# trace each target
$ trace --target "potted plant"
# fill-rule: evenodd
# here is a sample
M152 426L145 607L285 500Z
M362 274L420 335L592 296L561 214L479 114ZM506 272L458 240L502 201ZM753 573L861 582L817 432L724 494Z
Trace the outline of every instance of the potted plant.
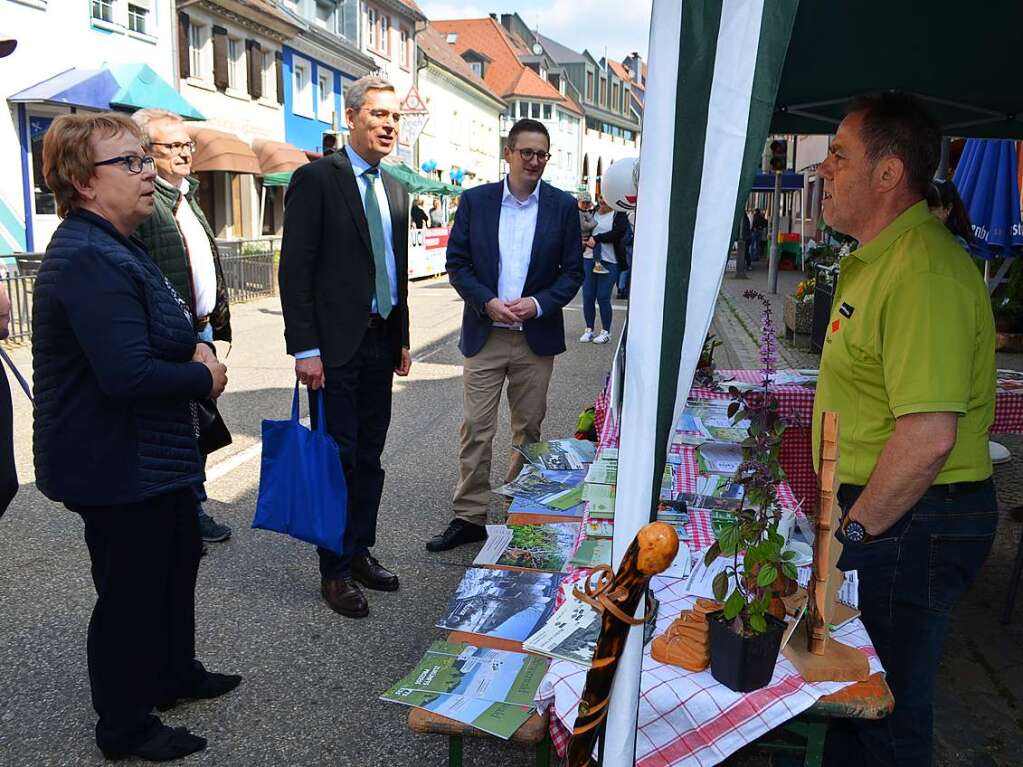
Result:
M721 555L733 560L715 579L713 585L715 597L724 603L722 611L709 615L711 671L715 679L736 691L746 692L766 686L774 671L784 627L785 608L781 598L795 592L797 572L793 564L794 552L784 550L784 539L778 530L782 515L777 499L777 487L784 477L778 456L785 424L780 414L778 402L772 391L776 344L770 302L755 290L743 294L749 300L759 300L764 305L760 344L762 379L759 388L746 392L730 386L729 414L735 424L748 419L748 435L742 444L743 460L732 480L744 487L742 506L730 522L722 526L718 539L706 552L705 561L708 565Z
M800 282L792 294L786 297L783 316L787 334L803 334L807 335L811 333L814 311L814 299L815 279L811 277Z

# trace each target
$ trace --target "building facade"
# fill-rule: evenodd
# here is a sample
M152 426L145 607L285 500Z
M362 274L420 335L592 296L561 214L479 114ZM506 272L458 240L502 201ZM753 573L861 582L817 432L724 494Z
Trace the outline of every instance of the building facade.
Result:
M363 0L362 5L361 47L363 52L372 58L379 74L393 84L399 99L403 104L416 106L417 64L417 49L416 42L417 24L425 23L427 19L414 0ZM409 142L399 131L399 143L394 153L395 158L412 167L417 167L414 142Z
M344 116L344 96L348 83L377 70L376 62L360 50L361 9L357 0L284 0L284 7L306 22L306 30L283 46L284 123L286 141L302 150L319 153L323 151L324 134L340 134L340 145L346 132Z
M6 103L0 119L0 192L0 255L44 249L59 222L53 196L46 187L42 173L42 138L53 119L74 109L92 107L72 104L63 93L85 83L102 85L104 64L113 66L118 73L144 64L171 87L174 81L175 14L173 0L69 0L0 0L0 35L19 40L15 52L0 61L0 90ZM12 97L27 93L23 100L12 101Z
M581 167L583 122L583 111L567 92L567 84L547 65L548 59L530 47L524 39L493 16L483 19L434 21L431 26L443 36L446 44L465 61L507 105L501 120L501 136L504 140L515 121L527 117L541 121L550 132L552 157L547 166L543 180L569 192L576 191Z
M420 134L418 143L420 164L440 180L451 183L461 177L463 187L469 187L498 180L502 177L501 123L507 104L494 93L480 76L446 44L444 36L428 25L417 34L420 61L426 66L419 71L419 89L429 113L429 118Z

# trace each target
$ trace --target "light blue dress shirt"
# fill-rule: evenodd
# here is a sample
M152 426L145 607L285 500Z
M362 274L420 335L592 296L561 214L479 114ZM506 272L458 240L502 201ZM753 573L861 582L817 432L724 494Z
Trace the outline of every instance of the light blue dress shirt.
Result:
M393 244L393 228L382 176L375 183L376 196L382 219L385 244L385 256L392 306L392 310L398 307L398 291L397 272ZM370 188L370 181L364 174L373 167L349 145L343 148L349 158L356 177L361 199L365 209L365 196ZM317 348L296 353L294 358L301 359L319 356L321 351ZM371 313L378 313L377 301L374 295L371 305Z

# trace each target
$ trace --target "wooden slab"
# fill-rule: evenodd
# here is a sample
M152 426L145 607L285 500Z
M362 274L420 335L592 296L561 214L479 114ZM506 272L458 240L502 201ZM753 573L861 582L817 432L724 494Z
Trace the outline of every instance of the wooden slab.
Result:
M496 738L495 736L466 724L439 715L422 708L412 708L408 717L408 726L414 732L426 734L458 735L472 737ZM541 714L535 713L519 728L509 741L521 745L533 746L542 741L547 732L549 723L549 713Z
M834 718L856 718L873 720L884 718L894 710L895 700L882 672L878 672L870 676L867 680L850 685L835 693L822 697L811 707L810 712Z
M791 639L784 649L783 654L796 668L805 680L811 682L838 681L864 681L870 676L869 663L865 652L836 641L833 637L829 637L822 654L816 654L809 649L806 633L806 624L804 620L796 629Z

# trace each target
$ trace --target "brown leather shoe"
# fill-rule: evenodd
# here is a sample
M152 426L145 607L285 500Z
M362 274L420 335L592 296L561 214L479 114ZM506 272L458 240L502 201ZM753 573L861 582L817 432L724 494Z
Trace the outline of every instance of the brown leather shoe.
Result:
M370 589L382 591L396 591L399 587L399 581L397 576L385 568L371 555L366 554L353 558L351 567L353 579Z
M341 615L352 618L362 618L368 616L368 602L356 583L349 579L344 578L336 579L329 579L323 578L321 582L321 593L324 599L333 611Z

